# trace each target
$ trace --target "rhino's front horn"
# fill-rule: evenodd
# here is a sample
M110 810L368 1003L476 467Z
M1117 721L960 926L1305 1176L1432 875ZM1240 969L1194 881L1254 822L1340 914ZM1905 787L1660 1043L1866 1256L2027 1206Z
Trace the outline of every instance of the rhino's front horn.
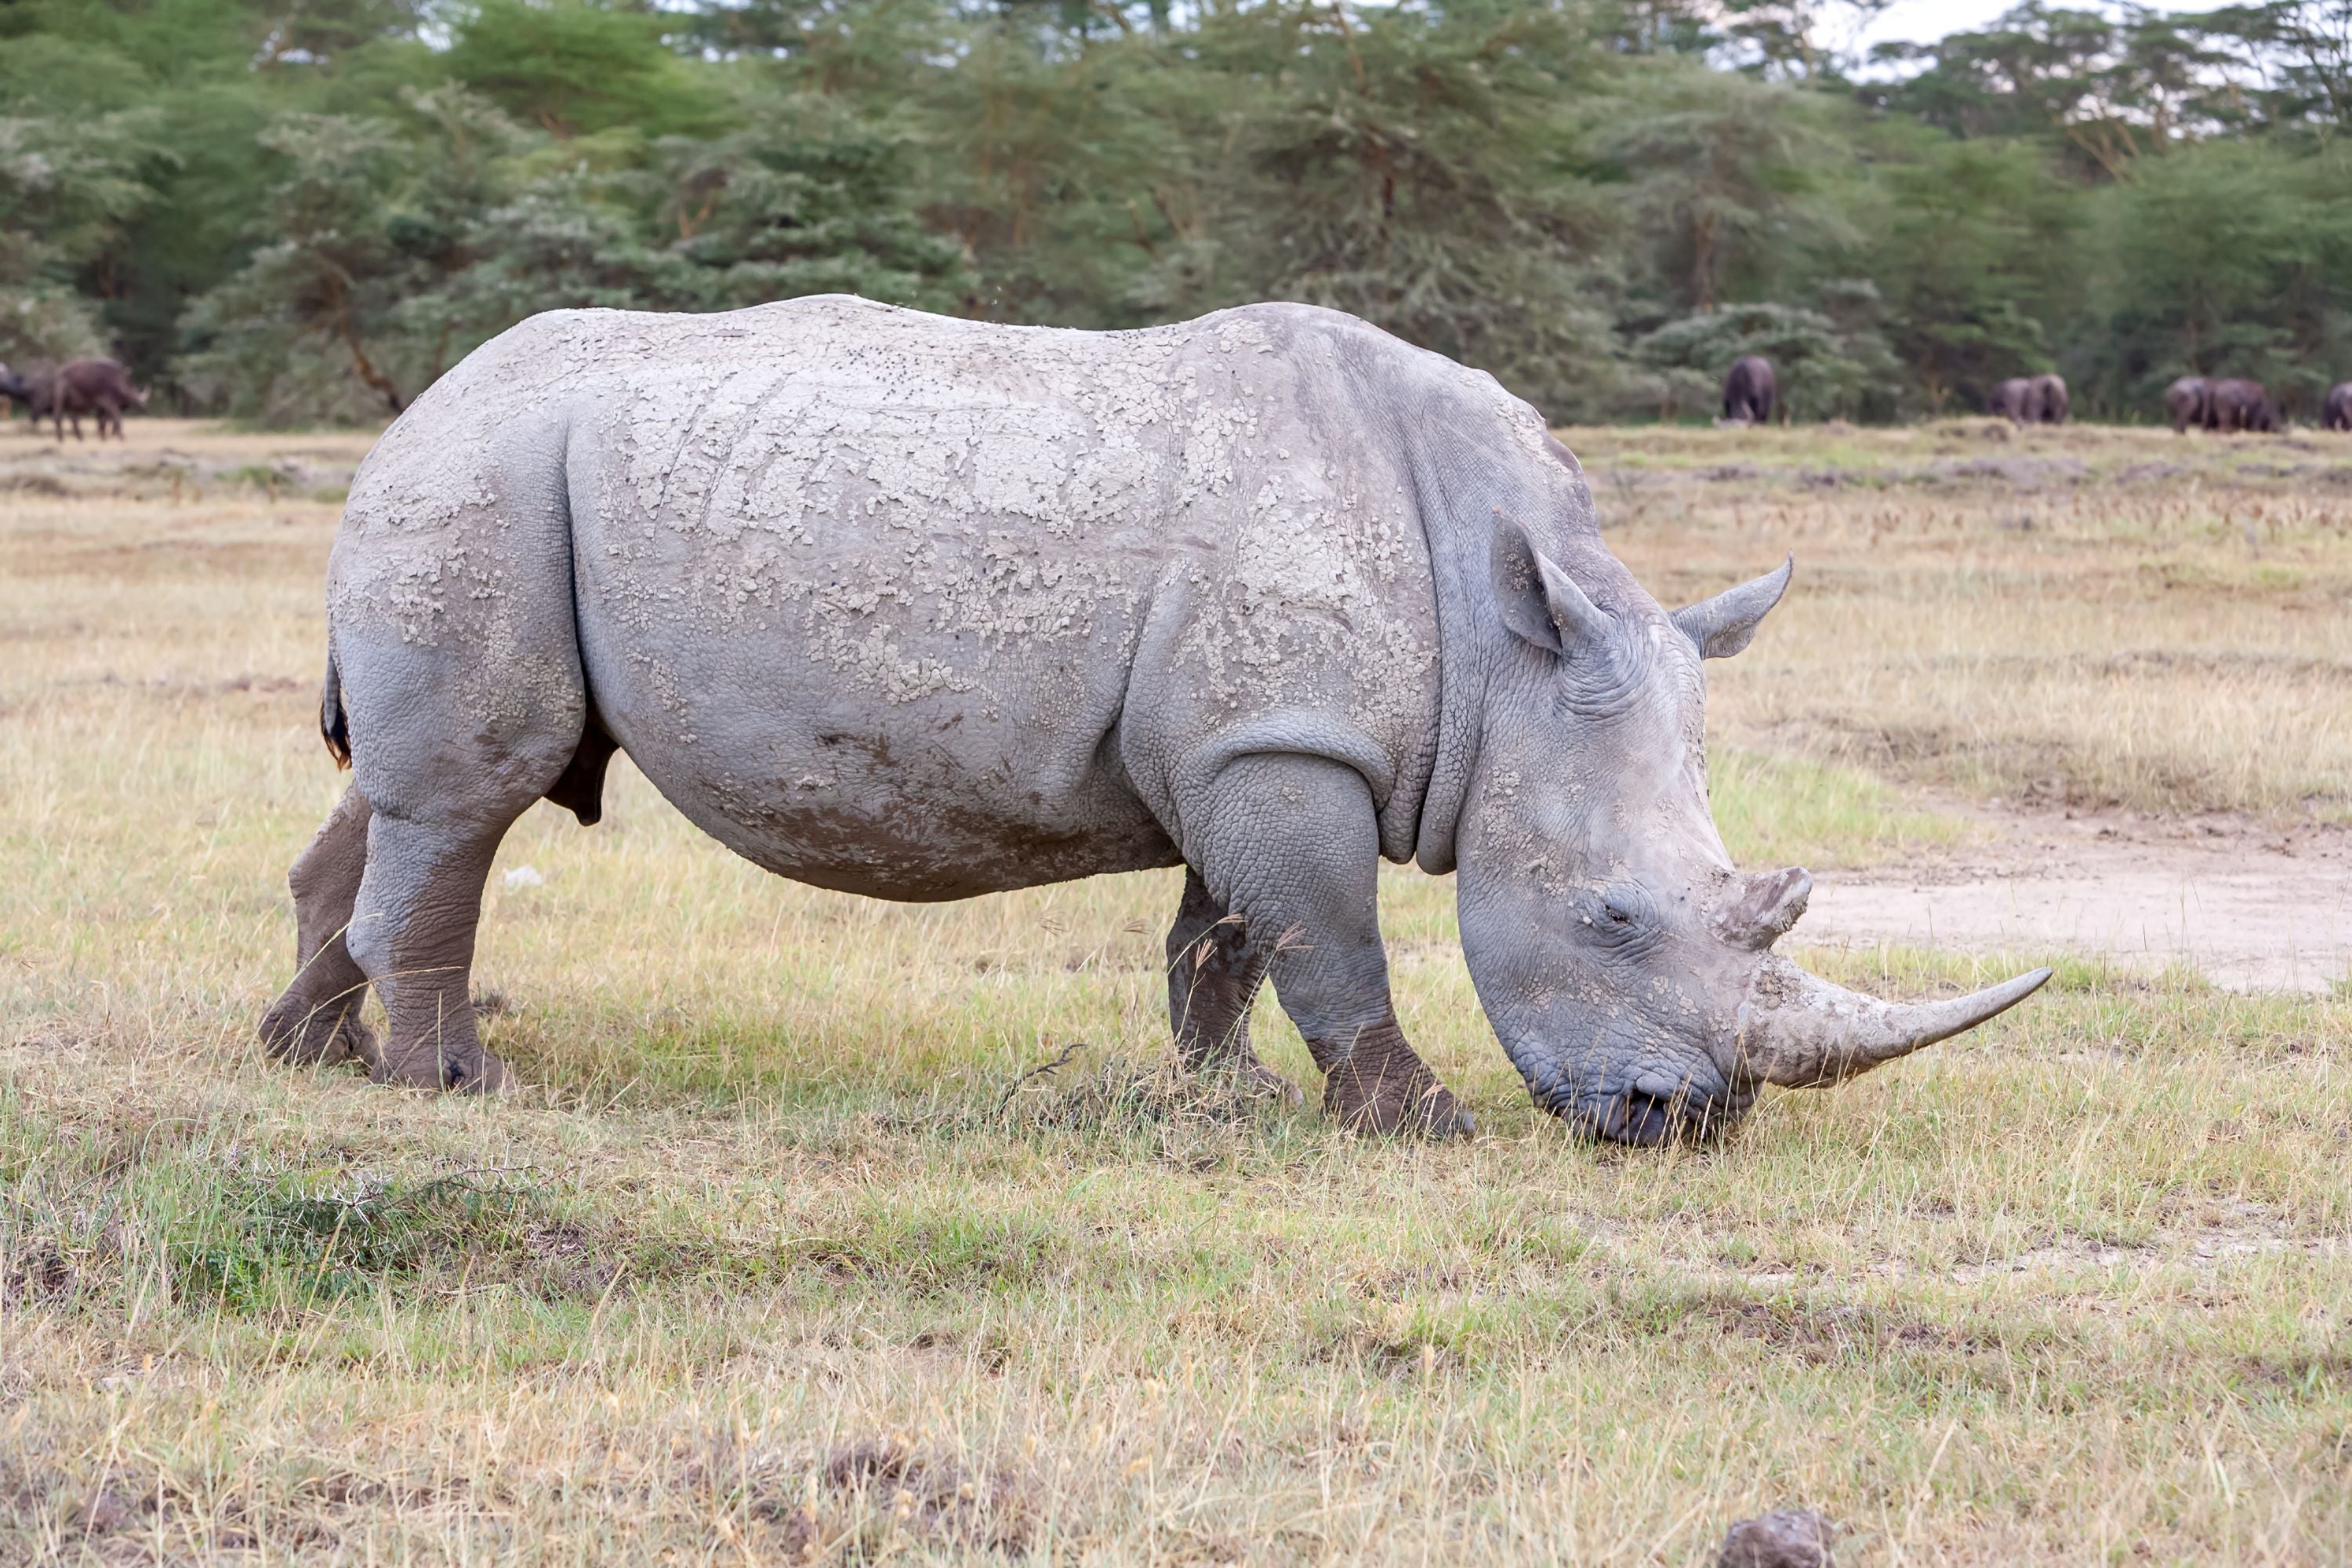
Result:
M1766 954L1738 1016L1740 1070L1750 1081L1760 1080L1785 1087L1810 1087L1835 1082L1981 1024L2018 1003L2047 982L2053 971L2044 967L1966 996L1920 1005L1893 1004L1844 989L1813 976L1777 955Z

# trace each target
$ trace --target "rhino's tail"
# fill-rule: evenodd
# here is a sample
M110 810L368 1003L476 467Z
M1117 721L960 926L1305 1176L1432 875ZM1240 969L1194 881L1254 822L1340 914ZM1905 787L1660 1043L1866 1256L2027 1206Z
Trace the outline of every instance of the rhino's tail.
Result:
M340 769L351 767L351 751L348 716L342 702L339 668L331 646L322 688L320 712L320 728L325 745Z

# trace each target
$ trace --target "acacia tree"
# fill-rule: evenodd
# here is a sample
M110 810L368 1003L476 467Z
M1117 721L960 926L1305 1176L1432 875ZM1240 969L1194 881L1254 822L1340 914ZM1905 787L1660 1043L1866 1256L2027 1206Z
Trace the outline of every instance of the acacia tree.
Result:
M343 384L352 381L383 411L397 415L419 385L414 354L402 353L397 309L404 298L429 285L434 270L434 237L413 235L398 221L406 149L395 127L382 121L308 115L291 118L264 136L261 147L284 161L285 172L271 192L263 242L242 269L199 303L191 326L202 347L187 362L191 382L215 384L246 413L283 417L307 404L337 415L359 413Z
M1580 138L1591 174L1627 194L1632 243L1644 250L1638 270L1661 314L1711 310L1725 295L1753 297L1776 270L1778 256L1832 238L1837 225L1815 197L1821 169L1840 143L1818 124L1824 105L1818 96L1705 68L1695 62L1674 61L1626 74L1595 102Z
M1204 208L1198 233L1157 259L1139 296L1156 314L1179 314L1253 299L1295 299L1351 311L1415 342L1482 368L1562 418L1596 406L1612 390L1617 366L1591 263L1612 220L1569 160L1574 86L1590 63L1590 45L1561 12L1546 7L1350 13L1325 5L1279 5L1215 15L1189 46L1202 66L1228 79L1223 142L1199 177Z
M2032 143L1973 141L1917 141L1878 167L1858 226L1868 237L1857 251L1859 269L1884 291L1887 336L1928 410L1939 413L1971 404L2000 378L2053 368L2053 345L2035 305L2052 269L2063 268L2080 231L2080 214L2046 175L2043 153Z
M56 360L105 350L100 313L127 229L156 196L152 178L170 163L170 154L157 144L155 116L135 110L87 118L57 116L0 118L0 360Z

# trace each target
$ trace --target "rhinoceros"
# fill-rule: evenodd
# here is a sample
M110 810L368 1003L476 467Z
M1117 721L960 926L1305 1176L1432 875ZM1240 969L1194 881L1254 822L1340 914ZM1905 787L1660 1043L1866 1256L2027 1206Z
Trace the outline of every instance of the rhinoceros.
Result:
M607 762L619 750L695 825L777 875L877 898L929 901L1153 867L1187 868L1169 945L1171 1018L1181 1061L1296 1095L1257 1062L1245 1030L1253 994L1269 974L1324 1078L1327 1111L1350 1128L1451 1134L1472 1122L1400 1031L1376 913L1381 858L1455 875L1462 946L1484 1010L1538 1104L1599 1137L1643 1145L1729 1126L1763 1085L1833 1082L1986 1020L2036 988L2047 970L1964 997L1903 1006L1831 986L1769 951L1806 906L1806 872L1738 873L1709 816L1704 757L1702 658L1737 654L1788 585L1790 566L1668 616L1603 545L1579 461L1495 381L1345 315L1298 305L1257 305L1151 330L1104 333L969 322L826 296L710 316L568 310L534 317L475 352L401 416L357 473L330 562L323 731L355 779L293 868L299 973L260 1030L272 1053L299 1063L357 1056L379 1080L478 1090L506 1078L478 1040L468 989L483 885L503 833L542 796L594 823ZM381 1046L358 1017L372 983L389 1018Z

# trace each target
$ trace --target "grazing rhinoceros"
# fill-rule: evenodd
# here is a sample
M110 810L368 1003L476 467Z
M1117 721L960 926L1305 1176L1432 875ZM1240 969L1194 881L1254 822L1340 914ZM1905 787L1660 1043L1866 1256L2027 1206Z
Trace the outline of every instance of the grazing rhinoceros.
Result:
M595 822L604 765L621 749L690 821L777 874L871 896L926 901L1180 862L1189 869L1170 943L1171 1022L1184 1059L1263 1076L1244 1034L1251 995L1269 973L1324 1075L1329 1111L1356 1127L1454 1131L1469 1120L1406 1043L1392 1008L1374 893L1381 857L1456 875L1463 948L1486 1013L1539 1104L1604 1137L1642 1144L1732 1122L1764 1082L1813 1086L1846 1077L1990 1018L2041 984L2046 970L1964 998L1899 1006L1824 984L1768 952L1805 907L1806 873L1738 874L1708 814L1700 658L1737 653L1787 585L1788 567L1668 616L1604 548L1578 461L1494 381L1343 315L1295 305L1254 306L1152 331L1105 333L985 325L827 296L714 316L566 311L535 317L474 353L398 419L357 474L331 564L324 730L356 781L293 869L299 971L261 1027L273 1052L300 1062L356 1054L384 1080L474 1089L504 1077L478 1043L468 989L482 884L508 826L542 795ZM356 1016L367 984L383 992L391 1037L379 1050Z

